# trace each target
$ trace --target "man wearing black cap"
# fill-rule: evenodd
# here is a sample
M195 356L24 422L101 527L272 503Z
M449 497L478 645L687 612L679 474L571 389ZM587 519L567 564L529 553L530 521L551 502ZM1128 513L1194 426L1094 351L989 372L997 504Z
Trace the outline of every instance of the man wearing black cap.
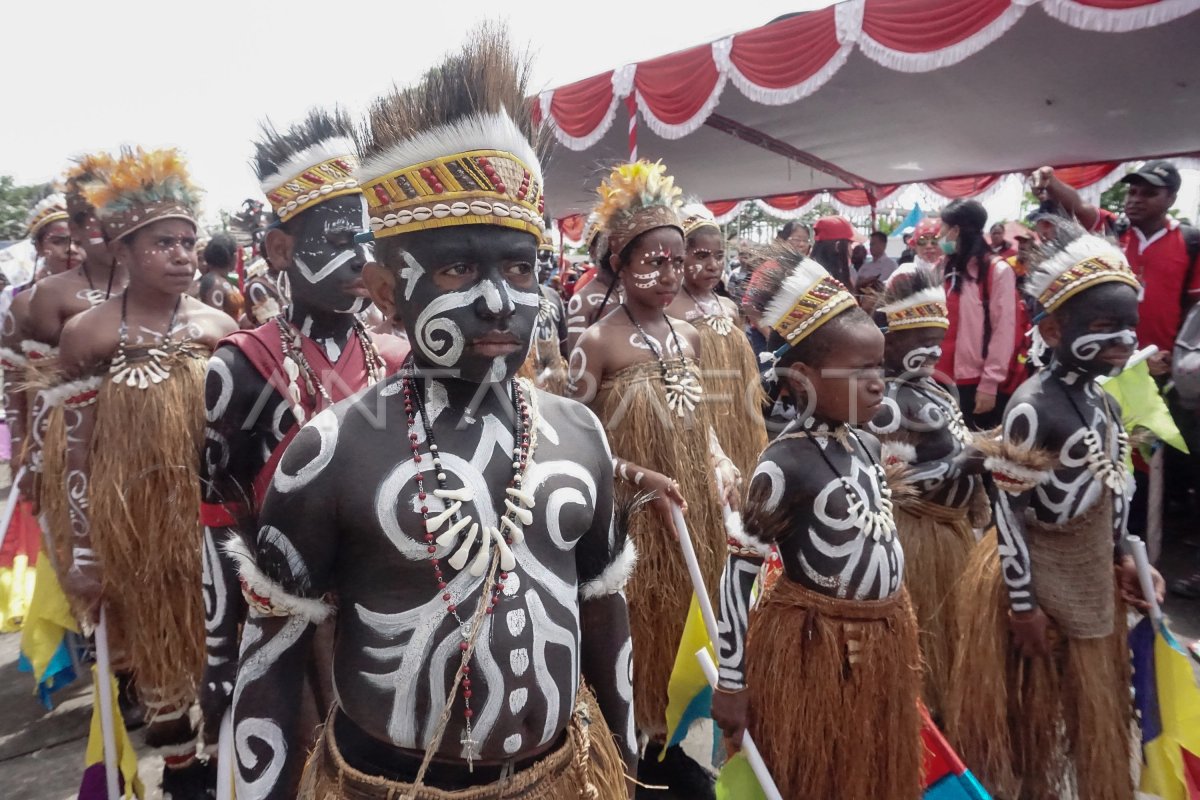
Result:
M1144 285L1141 320L1137 330L1140 346L1155 344L1160 350L1150 361L1151 374L1162 375L1169 373L1171 352L1185 312L1200 298L1200 270L1196 269L1197 254L1200 250L1200 231L1180 224L1168 216L1181 184L1179 172L1171 162L1153 159L1121 179L1128 187L1124 210L1130 225L1121 237L1121 245L1131 266ZM1058 202L1086 228L1095 231L1105 225L1107 212L1083 201L1075 190L1055 177L1052 167L1041 167L1032 176L1035 189L1044 189L1049 198Z
M1150 372L1163 384L1169 379L1173 346L1187 311L1200 299L1200 269L1196 268L1200 249L1200 230L1177 222L1168 215L1182 182L1176 166L1166 160L1152 160L1122 178L1128 186L1124 210L1130 225L1121 237L1122 250L1144 287L1137 332L1140 347L1155 343L1160 351L1149 359ZM1166 450L1167 497L1186 498L1188 488L1200 485L1200 429L1195 413L1182 408L1174 391L1166 395L1171 414L1188 444L1191 456ZM1095 231L1102 228L1112 214L1082 201L1077 192L1055 177L1051 167L1042 167L1033 174L1033 186L1058 202L1084 226ZM1171 583L1171 592L1189 597L1200 597L1200 570L1190 576ZM1144 519L1145 478L1138 473L1139 488L1131 510L1131 528Z

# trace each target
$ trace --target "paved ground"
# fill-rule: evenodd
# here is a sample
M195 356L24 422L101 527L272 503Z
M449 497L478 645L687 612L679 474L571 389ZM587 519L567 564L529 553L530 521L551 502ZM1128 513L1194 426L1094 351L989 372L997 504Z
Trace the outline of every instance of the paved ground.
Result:
M33 695L31 676L17 672L19 634L8 634L0 636L0 794L6 800L68 800L75 797L82 771L91 710L91 685L83 678L61 692L55 710L47 712ZM1159 565L1167 579L1200 568L1200 535L1193 521L1179 520L1175 529L1188 533L1168 541ZM1200 638L1200 602L1168 599L1167 608L1174 629L1182 638ZM142 758L139 767L144 782L150 789L149 800L162 798L157 786L162 761L155 758ZM707 753L711 742L711 729L706 726L692 732L686 747L695 758ZM145 752L139 731L130 735L136 747Z

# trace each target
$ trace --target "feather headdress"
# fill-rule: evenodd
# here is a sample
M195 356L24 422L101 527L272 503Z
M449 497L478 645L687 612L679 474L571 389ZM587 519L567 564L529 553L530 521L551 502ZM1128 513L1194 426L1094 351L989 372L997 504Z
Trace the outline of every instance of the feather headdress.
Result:
M83 185L84 198L94 208L110 241L115 241L153 222L163 219L177 218L195 222L200 191L192 184L184 161L177 149L147 150L138 148L123 148L117 157L92 161L95 180Z
M84 154L73 159L73 165L67 172L65 176L65 195L68 208L81 207L92 209L85 196L85 187L99 180L99 175L111 169L113 160L108 153L99 152L95 153Z
M700 202L691 202L684 205L680 213L682 220L682 225L685 238L704 228L708 228L719 233L721 230L710 210Z
M549 140L526 99L530 68L528 56L514 52L505 29L486 26L474 33L462 50L427 72L417 86L397 90L375 101L356 136L361 165L355 175L368 201L370 227L376 238L432 228L473 224L499 225L526 231L541 239L544 208L541 151Z
M804 256L787 244L774 244L753 257L764 259L753 273L743 304L750 305L750 311L760 313L760 322L775 331L785 342L777 350L761 353L760 360L764 363L776 362L791 348L844 311L857 305L851 293L816 261Z
M614 168L598 188L600 201L595 210L598 223L607 235L611 253L618 254L640 234L658 227L674 227L683 230L679 214L682 191L677 187L661 161L653 163L643 159L636 162L622 164Z
M68 219L65 197L61 194L56 192L45 197L36 203L29 213L26 223L28 238L36 240L40 232L48 225L57 221L64 221Z
M1137 277L1130 268L1123 253L1106 239L1089 234L1077 223L1064 219L1055 221L1055 234L1033 250L1025 283L1027 293L1036 298L1045 313L1052 313L1066 301L1080 292L1102 283L1117 282L1129 285L1140 293L1142 288Z
M361 193L353 172L359 167L353 135L353 126L347 113L338 107L332 110L312 109L304 120L281 133L269 122L263 122L251 163L260 182L260 186L280 220L285 221L320 203L333 198Z
M944 287L936 270L911 263L902 266L894 272L879 298L877 310L886 316L888 332L926 327L947 328L949 324L947 300Z

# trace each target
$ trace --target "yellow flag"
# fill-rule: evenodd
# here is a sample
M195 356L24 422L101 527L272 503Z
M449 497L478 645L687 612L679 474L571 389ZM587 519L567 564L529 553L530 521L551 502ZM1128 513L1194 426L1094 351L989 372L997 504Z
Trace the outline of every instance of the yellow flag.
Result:
M79 796L80 800L86 800L99 787L99 793L96 797L104 797L104 743L98 675L93 665L93 710L85 760L85 773ZM116 679L110 676L114 701L114 725L119 767L124 789L122 797L127 799L132 797L143 798L144 788L138 776L137 755L129 737L119 706L115 701L118 691Z

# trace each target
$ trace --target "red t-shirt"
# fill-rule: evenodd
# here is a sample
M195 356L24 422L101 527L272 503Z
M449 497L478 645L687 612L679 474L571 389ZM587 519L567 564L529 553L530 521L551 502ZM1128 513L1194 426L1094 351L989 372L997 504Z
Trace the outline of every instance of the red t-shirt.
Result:
M1140 346L1157 345L1161 351L1170 352L1182 322L1185 293L1194 300L1200 296L1200 270L1192 270L1183 236L1176 220L1168 220L1167 226L1149 237L1143 237L1138 229L1132 227L1123 234L1121 241L1128 262L1144 285L1143 297L1139 307L1140 320L1137 332Z

